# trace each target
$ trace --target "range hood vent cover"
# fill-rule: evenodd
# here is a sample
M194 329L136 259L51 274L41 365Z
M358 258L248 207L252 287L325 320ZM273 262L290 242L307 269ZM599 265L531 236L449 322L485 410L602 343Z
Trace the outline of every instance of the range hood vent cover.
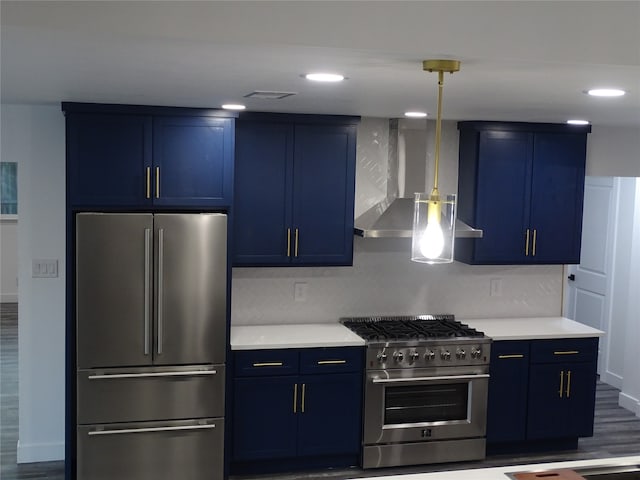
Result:
M382 202L373 207L356 219L355 224L354 233L360 237L369 238L411 238L413 230L414 198L397 198L390 203ZM460 220L456 219L455 238L482 238L483 232L482 230L472 228Z
M416 122L402 119L389 119L388 166L386 174L387 196L355 219L354 235L366 238L411 238L413 231L414 201L413 191L427 191L426 182L419 179L424 175L426 164L426 157L424 153L430 147L424 144L427 124L420 124L418 130ZM456 218L455 238L482 238L483 230L475 229Z

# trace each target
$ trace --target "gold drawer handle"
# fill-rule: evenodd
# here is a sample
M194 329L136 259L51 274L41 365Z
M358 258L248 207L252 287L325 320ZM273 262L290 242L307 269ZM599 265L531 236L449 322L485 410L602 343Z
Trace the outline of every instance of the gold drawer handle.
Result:
M508 355L499 355L498 358L501 359L509 359L524 358L524 355L522 354L512 354Z
M578 354L581 352L574 350L572 351L554 351L554 355L573 355Z
M345 364L347 363L346 360L324 360L316 362L319 365L328 365Z
M253 367L266 367L283 366L283 362L265 362L261 363L253 363Z
M297 413L297 400L298 384L294 384L293 406L293 413Z

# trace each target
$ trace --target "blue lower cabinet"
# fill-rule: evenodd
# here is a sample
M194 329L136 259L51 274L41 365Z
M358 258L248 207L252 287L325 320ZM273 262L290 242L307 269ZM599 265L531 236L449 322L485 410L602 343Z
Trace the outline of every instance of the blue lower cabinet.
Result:
M595 403L597 354L598 338L520 341L498 341L493 343L490 370L491 375L488 402L487 429L487 453L509 453L577 448L578 437L593 436L593 430Z
M262 473L325 467L345 467L359 464L361 451L363 372L364 349L359 347L275 350L263 350L236 352L234 359L236 364L234 386L231 474ZM278 368L282 369L282 375L277 374Z

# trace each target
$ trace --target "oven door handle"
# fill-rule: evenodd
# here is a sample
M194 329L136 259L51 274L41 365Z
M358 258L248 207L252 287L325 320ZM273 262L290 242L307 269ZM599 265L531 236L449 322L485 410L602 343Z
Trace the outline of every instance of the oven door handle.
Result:
M488 374L471 374L469 375L459 375L445 376L423 377L407 377L390 379L378 378L373 378L372 381L374 383L382 383L380 384L389 383L415 382L417 381L436 381L434 382L445 380L470 380L488 378L491 376Z

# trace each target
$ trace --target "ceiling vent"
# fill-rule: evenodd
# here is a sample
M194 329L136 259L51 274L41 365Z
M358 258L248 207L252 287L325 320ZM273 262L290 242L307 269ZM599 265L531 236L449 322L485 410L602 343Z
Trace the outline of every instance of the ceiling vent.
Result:
M296 95L296 92L287 92L265 91L255 91L244 96L244 98L253 98L269 100L277 100Z

